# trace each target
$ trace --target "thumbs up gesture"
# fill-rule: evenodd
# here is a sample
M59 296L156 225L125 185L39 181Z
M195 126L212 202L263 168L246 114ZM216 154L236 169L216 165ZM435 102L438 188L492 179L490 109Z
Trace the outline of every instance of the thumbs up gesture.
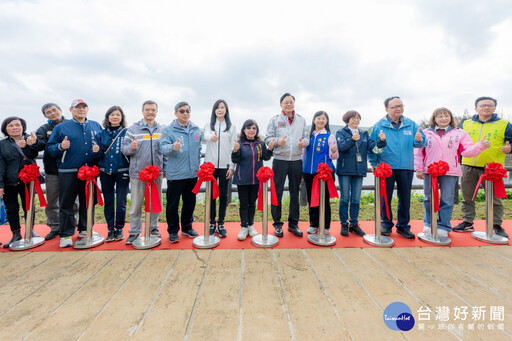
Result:
M18 143L17 143L20 148L25 148L27 144L27 142L24 138L24 137L23 135Z
M236 153L240 148L240 146L239 142L235 140L233 151L234 152Z
M331 152L332 153L336 153L338 149L337 148L337 144L335 141L331 146L330 148Z
M506 145L501 147L501 151L506 154L510 153L512 149L512 148L509 141L506 141Z
M132 150L136 151L134 150L136 150L138 146L137 138L135 135L134 138L132 142L131 141L131 146Z
M174 151L180 151L181 147L180 139L178 138L174 144L173 143L173 147Z
M419 127L415 135L415 139L417 142L421 142L422 140L422 135L420 131L421 131L421 127L420 129Z
M268 149L272 151L274 147L275 144L274 139L274 138L269 142L268 147Z
M67 136L66 135L64 139L61 143L61 148L65 150L67 150L70 146L70 141L69 141Z
M381 141L385 141L386 139L386 137L382 130L380 130L380 132L378 136Z
M213 142L217 142L218 140L218 136L216 131L215 131L213 136L211 137L211 141Z
M359 141L360 139L360 135L358 131L352 135L352 139L355 141Z
M299 148L304 148L306 147L306 143L302 140L302 138L299 139L299 145L298 143Z
M286 142L287 135L286 135L283 137L278 139L277 142L279 146L283 146L287 143Z
M33 134L35 133L31 132L30 137L28 137L26 141L27 145L32 145L36 143L37 141L37 137Z
M489 148L491 145L490 141L486 138L489 136L484 136L480 142L486 147L484 148Z
M99 145L96 144L96 142L93 142L93 146L92 151L95 153L99 152L100 148Z

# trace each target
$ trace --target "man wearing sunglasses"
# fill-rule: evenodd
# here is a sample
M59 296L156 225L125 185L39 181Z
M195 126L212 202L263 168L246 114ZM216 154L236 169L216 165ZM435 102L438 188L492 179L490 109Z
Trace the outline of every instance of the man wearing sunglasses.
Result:
M192 227L193 217L196 201L196 196L192 191L198 179L197 174L199 168L201 152L201 133L199 127L189 120L191 112L190 105L186 102L180 102L175 105L174 114L176 118L164 129L160 146L162 152L168 159L166 170L167 186L167 199L166 214L169 236L169 242L174 243L179 242L178 232L180 229L179 205L180 197L183 201L181 216L181 234L193 238L199 234Z

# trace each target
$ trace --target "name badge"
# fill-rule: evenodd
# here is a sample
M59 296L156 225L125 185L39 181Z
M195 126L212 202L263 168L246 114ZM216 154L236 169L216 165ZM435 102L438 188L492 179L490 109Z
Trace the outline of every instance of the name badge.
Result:
M286 128L286 126L285 122L278 122L278 128Z
M356 153L356 160L357 162L361 162L363 161L362 159L362 155L360 153Z
M403 135L412 135L412 131L408 131L406 129L403 133L405 134Z

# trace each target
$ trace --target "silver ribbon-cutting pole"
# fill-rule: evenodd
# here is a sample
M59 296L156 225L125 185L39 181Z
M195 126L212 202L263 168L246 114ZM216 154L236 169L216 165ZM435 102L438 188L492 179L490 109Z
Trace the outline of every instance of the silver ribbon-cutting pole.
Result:
M151 215L153 210L151 201L152 195L152 186L150 185L148 186L149 194L149 212L145 212L145 218L144 237L139 237L132 242L132 247L136 249L147 249L155 247L161 244L161 238L157 236L151 235Z
M493 216L494 212L493 208L494 192L494 182L492 181L485 180L486 202L486 232L478 231L472 232L472 237L480 241L493 244L508 244L508 238L494 234L494 220Z
M17 251L24 250L36 247L43 244L46 240L42 237L33 237L32 234L33 229L34 209L35 186L34 181L31 181L29 187L29 198L25 198L29 201L29 210L27 211L27 215L25 223L25 238L14 242L10 246L10 250Z
M380 181L379 177L374 176L375 184L375 189L374 193L375 199L375 234L366 234L363 238L364 242L370 245L380 247L390 247L394 245L394 240L386 236L381 235L381 204L380 185ZM388 195L385 192L384 195Z
M437 232L437 212L435 212L434 189L431 182L430 191L430 203L429 207L430 211L430 221L431 219L430 233L419 233L418 236L419 239L426 243L443 246L451 244L451 239L443 236L439 236ZM428 177L431 179L432 182L432 177Z
M325 196L325 181L319 179L320 183L319 214L319 234L310 234L308 237L308 241L313 244L320 246L330 246L336 244L336 238L329 234L325 235L325 207L326 203Z
M88 187L89 197L85 199L88 200L87 217L87 222L86 237L78 240L74 243L73 247L77 249L83 249L95 247L100 245L104 243L105 238L92 230L94 219L93 211L94 207L94 192L93 181L89 181Z
M256 246L261 247L272 247L276 246L279 242L278 238L273 235L268 235L268 182L263 183L262 213L262 234L251 237L251 243Z
M210 212L212 192L212 180L206 181L205 198L205 208L204 231L204 235L195 237L193 241L193 246L197 248L203 249L214 248L220 244L220 238L214 235L210 236L209 232L210 216Z

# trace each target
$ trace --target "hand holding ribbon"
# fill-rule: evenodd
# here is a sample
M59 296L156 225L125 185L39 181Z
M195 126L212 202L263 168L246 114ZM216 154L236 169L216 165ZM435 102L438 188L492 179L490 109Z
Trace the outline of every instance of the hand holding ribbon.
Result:
M446 175L449 169L449 165L443 161L438 162L434 162L430 164L427 171L431 177L431 182L433 197L431 200L434 200L434 212L439 212L439 185L438 178L442 176Z
M494 194L496 198L506 198L507 196L505 188L503 181L503 178L508 177L507 171L501 163L491 162L486 165L484 173L480 177L476 186L474 194L472 200L474 200L481 184L484 180L493 182Z
M212 197L214 201L219 195L219 190L217 181L213 174L215 170L215 166L210 162L206 162L200 166L200 168L197 174L198 176L198 180L195 186L192 191L192 192L197 195L203 182L212 181Z
M262 211L263 209L263 184L268 182L269 179L271 182L271 205L278 206L277 196L276 193L274 181L273 176L274 178L274 173L272 169L268 167L261 167L257 172L256 176L259 182L259 190L258 199L257 210Z
M25 165L20 172L18 176L25 184L25 192L26 204L25 204L27 212L30 208L30 199L29 192L27 186L31 181L34 181L35 189L38 196L41 208L47 206L46 202L40 183L39 178L40 174L38 165L34 163L34 164Z
M311 197L311 207L319 207L320 192L319 187L320 189L320 180L326 182L330 198L339 197L336 188L334 181L332 177L332 169L328 165L324 163L320 163L317 170L317 174L313 180L312 192Z
M158 213L162 211L159 192L157 185L154 181L160 176L160 168L157 166L147 165L139 174L139 180L146 183L145 192L145 212L154 213ZM151 196L150 193L150 188L151 190Z
M389 164L387 164L382 162L375 170L373 173L374 176L379 178L380 194L381 197L384 197L386 212L388 219L390 219L389 205L387 197L386 180L384 180L392 175L392 170Z
M101 193L97 184L96 179L100 172L99 168L96 166L91 167L86 164L79 169L77 177L81 180L86 182L85 187L86 203L86 207L89 208L89 184L92 180L92 182L96 188L97 194L98 203L101 207L103 204Z

